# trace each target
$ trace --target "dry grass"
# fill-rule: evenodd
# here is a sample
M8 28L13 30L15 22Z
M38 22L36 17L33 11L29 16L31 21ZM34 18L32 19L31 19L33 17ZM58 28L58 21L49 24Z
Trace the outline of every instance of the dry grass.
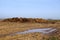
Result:
M42 40L47 38L49 37L40 33L28 33L30 34L25 34L12 36L7 36L3 38L0 38L2 40Z
M40 33L29 33L29 34L24 34L24 35L19 34L19 35L10 36L10 34L14 34L15 32L25 31L25 30L29 30L29 29L35 29L35 28L48 28L48 27L52 27L52 28L60 28L60 24L55 23L55 24L44 24L44 23L41 24L41 23L19 23L19 22L0 22L0 40L43 40L43 39L45 40L46 39L47 39L47 37L50 37L46 35L44 35ZM44 38L46 38L44 39ZM60 37L60 36L59 36Z

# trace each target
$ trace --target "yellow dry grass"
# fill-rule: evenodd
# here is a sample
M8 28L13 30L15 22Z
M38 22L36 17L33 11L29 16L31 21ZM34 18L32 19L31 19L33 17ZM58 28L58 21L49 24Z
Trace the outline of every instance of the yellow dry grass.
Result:
M32 33L21 35L22 34L11 36L10 35L10 34L14 34L15 32L19 32L31 29L40 28L46 28L50 27L55 28L60 28L60 24L54 23L56 24L47 24L41 23L43 24L39 23L25 23L13 22L0 22L0 40L43 40L43 37L46 37L46 35L42 35L41 33Z

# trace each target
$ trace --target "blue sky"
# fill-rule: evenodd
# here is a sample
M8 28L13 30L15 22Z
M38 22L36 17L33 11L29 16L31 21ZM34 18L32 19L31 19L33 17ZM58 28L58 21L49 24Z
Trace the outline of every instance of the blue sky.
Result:
M54 19L52 18L56 19L60 19L60 0L0 0L0 18L4 18L15 17L22 17L35 18L49 18Z

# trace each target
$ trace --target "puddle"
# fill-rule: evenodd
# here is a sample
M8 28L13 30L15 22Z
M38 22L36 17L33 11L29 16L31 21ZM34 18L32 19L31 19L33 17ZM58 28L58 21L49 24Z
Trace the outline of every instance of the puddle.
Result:
M39 29L35 29L27 30L22 32L18 32L14 34L23 34L30 33L39 32L45 34L46 34L56 31L56 29L52 28L43 28Z
M20 32L12 33L7 35L13 36L17 34L24 34L37 32L44 34L50 34L58 31L57 28L40 28L36 29L33 29L27 30ZM4 36L8 36L6 35L0 35L3 37Z

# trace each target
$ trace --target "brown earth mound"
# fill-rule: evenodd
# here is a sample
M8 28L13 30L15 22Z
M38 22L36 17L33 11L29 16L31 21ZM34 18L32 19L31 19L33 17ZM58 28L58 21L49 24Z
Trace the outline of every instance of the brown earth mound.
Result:
M15 17L17 18L12 18L4 19L3 21L7 22L5 21L10 22L33 22L36 23L34 22L39 23L46 23L47 21L47 20L39 18L19 18Z

